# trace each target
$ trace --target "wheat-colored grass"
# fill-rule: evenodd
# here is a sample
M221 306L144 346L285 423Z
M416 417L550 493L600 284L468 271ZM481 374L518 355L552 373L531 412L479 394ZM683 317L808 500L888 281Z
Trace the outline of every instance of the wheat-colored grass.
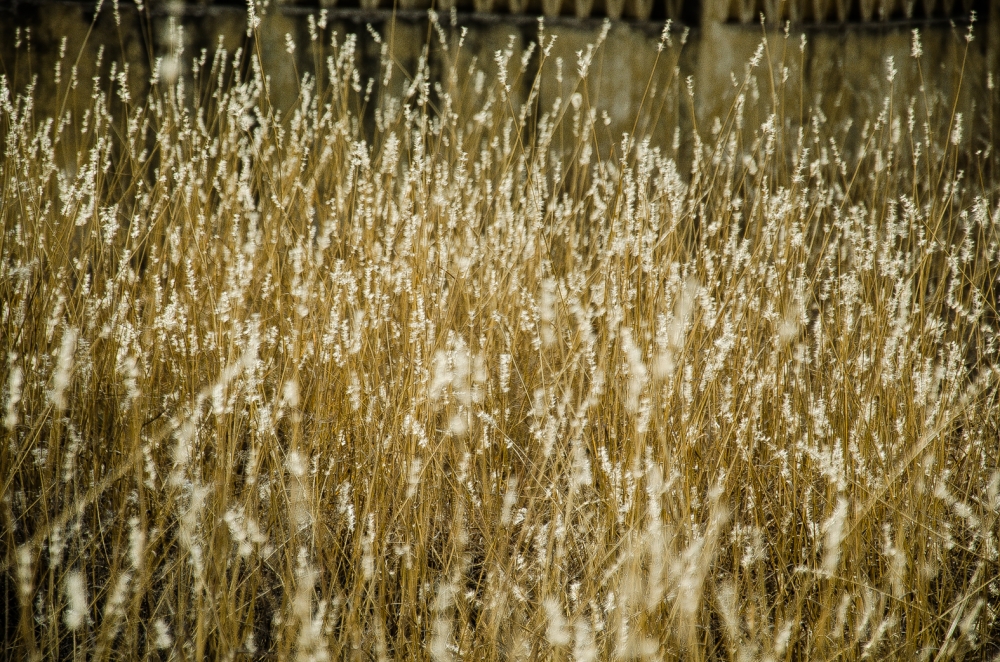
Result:
M982 127L930 93L910 99L896 92L845 131L814 112L801 124L777 113L787 92L766 43L747 66L730 113L688 145L628 136L610 142L586 78L570 81L565 101L543 106L537 92L554 69L545 32L523 61L502 50L488 76L460 66L460 35L433 31L438 81L424 57L396 96L372 92L356 69L357 37L331 34L320 19L312 48L321 73L303 76L294 112L275 115L257 51L209 54L181 76L172 58L158 59L148 97L127 90L127 75L81 80L63 63L59 95L93 91L84 111L73 103L51 120L35 113L32 87L0 77L0 277L3 429L1 451L5 655L23 659L416 659L909 660L982 659L997 652L1000 381L997 365L998 190L970 145ZM674 68L681 45L665 31L657 67ZM888 69L924 67L915 34L914 57ZM379 76L405 77L386 55Z

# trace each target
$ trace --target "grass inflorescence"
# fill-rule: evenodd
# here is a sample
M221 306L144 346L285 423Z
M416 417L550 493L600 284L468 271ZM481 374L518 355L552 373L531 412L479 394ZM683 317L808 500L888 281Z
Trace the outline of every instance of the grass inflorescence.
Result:
M357 67L359 37L333 34L322 21L311 23L317 72L302 74L297 102L283 117L275 111L258 47L181 59L155 59L147 92L134 93L123 62L86 82L66 63L57 71L58 115L39 116L34 88L0 76L0 281L2 368L0 465L6 653L23 658L494 660L525 659L955 659L996 654L1000 592L997 528L1000 512L997 279L1000 266L997 188L970 145L981 127L933 95L905 96L891 85L897 69L921 70L918 34L910 62L888 62L885 103L846 126L832 125L818 108L787 117L785 81L765 42L736 84L730 113L682 142L628 134L611 139L587 80L604 39L557 69L546 32L521 54L500 50L491 64L464 58L460 36L433 22L432 44L408 76L383 47L376 91ZM657 66L675 68L681 41L665 30ZM543 105L542 85L558 74L567 93ZM636 109L637 128L657 102ZM64 100L90 89L83 104Z

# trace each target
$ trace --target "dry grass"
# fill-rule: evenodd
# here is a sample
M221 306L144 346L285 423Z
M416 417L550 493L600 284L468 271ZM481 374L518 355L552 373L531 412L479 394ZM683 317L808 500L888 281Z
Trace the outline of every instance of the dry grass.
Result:
M460 37L442 29L433 46L439 81L424 58L399 97L365 91L352 37L331 35L321 21L312 48L323 75L304 75L295 112L281 119L272 112L256 53L216 53L181 77L171 57L159 62L150 94L136 99L114 73L83 82L63 63L60 94L93 89L86 114L73 104L51 121L34 113L33 89L0 77L0 302L2 306L2 507L5 655L18 658L285 659L799 659L981 659L997 653L1000 378L997 368L998 215L996 189L969 146L979 127L929 96L888 98L851 127L829 126L817 111L800 126L775 113L786 91L766 48L748 66L731 113L685 148L626 138L610 142L585 78L557 106L541 106L537 90L554 69L544 32L533 52L539 78L524 82L523 62L500 51L488 76L459 67ZM665 34L658 66L673 68L681 45ZM385 59L381 76L405 74ZM920 68L920 57L894 67Z

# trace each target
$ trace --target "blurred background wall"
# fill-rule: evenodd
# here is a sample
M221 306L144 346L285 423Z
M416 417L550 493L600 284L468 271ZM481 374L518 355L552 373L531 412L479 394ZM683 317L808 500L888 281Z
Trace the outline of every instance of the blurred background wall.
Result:
M607 16L612 19L606 43L592 64L586 91L591 102L607 114L607 140L619 140L622 131L632 131L637 108L643 102L647 123L634 128L666 142L689 142L695 128L704 136L732 107L737 87L757 49L766 41L752 94L769 96L787 122L803 121L813 108L846 127L863 111L881 106L891 89L900 103L924 94L950 105L982 129L969 147L984 150L1000 132L997 118L1000 59L1000 0L488 0L435 0L444 29L467 30L461 55L493 76L495 51L512 48L514 63L539 33L539 18L545 16L545 33L557 36L549 67L561 58L565 77L546 76L540 93L543 106L572 93L578 52L596 39ZM273 105L284 113L296 102L301 73L323 69L309 38L317 22L325 20L327 33L358 34L357 63L362 79L372 78L375 95L394 90L380 90L379 47L369 35L369 27L382 36L403 74L389 84L398 90L415 70L426 44L432 66L440 69L445 58L428 18L428 0L359 0L312 0L256 2L262 21L253 42L247 35L246 3L168 0L112 3L40 0L0 0L0 72L20 87L35 77L40 114L54 114L69 101L56 91L56 64L62 56L62 78L73 65L84 82L94 76L99 62L106 77L112 60L124 57L133 96L146 93L153 58L173 55L185 76L204 50L210 56L220 44L231 53L243 46L258 50L271 81ZM656 46L668 18L672 45L658 56ZM911 55L914 29L919 31L923 51L918 69ZM899 71L891 84L887 75L890 65ZM288 38L297 45L290 54Z

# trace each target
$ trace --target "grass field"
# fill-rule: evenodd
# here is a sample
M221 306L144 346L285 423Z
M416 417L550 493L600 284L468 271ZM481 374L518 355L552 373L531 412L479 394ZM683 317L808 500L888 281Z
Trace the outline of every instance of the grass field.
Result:
M980 115L962 117L951 99L895 92L849 126L830 124L816 107L802 121L780 115L786 82L766 40L736 83L730 113L682 142L608 135L585 75L602 41L557 72L544 31L523 59L502 51L479 72L460 67L460 34L433 30L436 76L426 58L407 75L385 57L378 75L405 81L401 97L371 91L356 66L359 37L331 34L321 19L309 44L323 71L302 75L298 102L284 118L274 113L258 50L209 53L182 75L170 55L155 62L149 95L131 90L122 63L104 61L93 80L78 80L71 53L55 72L37 72L56 87L57 116L40 115L33 85L0 76L0 345L0 456L4 653L8 659L583 660L989 660L1000 653L998 274L1000 270L1000 202ZM543 106L537 90L553 75L565 75L566 97ZM683 45L666 31L656 65L670 72ZM926 67L916 32L912 59L887 63L885 76Z

